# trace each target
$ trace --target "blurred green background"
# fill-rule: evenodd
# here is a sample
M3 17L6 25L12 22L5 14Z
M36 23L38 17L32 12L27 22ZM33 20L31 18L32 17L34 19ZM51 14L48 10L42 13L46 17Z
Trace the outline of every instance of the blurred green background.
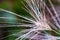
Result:
M24 15L27 15L25 13L27 13L22 9L22 4L21 3L23 0L0 0L0 8L5 9L5 10L8 10L16 13L20 15L21 14L21 15L24 14ZM19 32L22 29L18 27L2 27L0 28L0 34L1 34L0 40L15 40L16 37L13 36L9 36L10 35L14 33L16 33ZM8 25L8 24L15 24L19 22L19 20L13 20L13 19L0 19L0 23L1 25L7 24ZM0 17L3 17L4 16L4 17L15 18L17 19L17 17L11 14L5 12L0 11ZM4 22L7 22L7 23L4 23ZM7 37L7 38L4 38L4 37ZM7 36L9 36L8 38ZM3 23L2 22L3 22ZM3 36L2 36L3 35ZM2 38L2 39L1 38Z

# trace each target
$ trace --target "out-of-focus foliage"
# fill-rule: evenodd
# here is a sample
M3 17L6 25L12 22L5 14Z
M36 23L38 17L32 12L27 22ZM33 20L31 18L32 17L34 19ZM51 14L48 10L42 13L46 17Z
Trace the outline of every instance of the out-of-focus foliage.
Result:
M22 10L20 2L23 0L0 0L0 8L2 8L8 10L13 11L20 14L23 10ZM6 29L5 27L7 34L6 36L8 36L14 33L16 33L20 31L21 30L18 26L18 28L14 27L16 28L12 27L11 29L11 27L7 27ZM4 17L2 16L6 17L6 16L10 18L15 18L14 15L8 14L10 13L2 12L0 10L0 17ZM10 22L16 23L16 20L10 19L0 19L0 22L7 22L10 24L12 23L9 23ZM6 39L3 40L14 40L15 39L14 36L9 36L11 37L7 37ZM2 28L1 31L5 29L3 28ZM3 32L5 32L4 30ZM25 13L25 12L24 11L24 13Z
M29 17L29 13L28 15L27 13L23 8L22 10L23 6L22 4L21 4L23 0L0 0L0 8L6 9L14 12L20 15L27 16ZM9 27L5 28L7 29L8 35L7 36L12 34L15 33L19 32L21 29L20 28L16 28L12 27L14 28ZM11 18L15 18L15 16L10 14L4 13L2 14L0 11L0 17L3 16L8 16L10 18L11 15ZM57 6L58 5L60 4L60 2L59 2L56 0L52 0L53 4ZM14 40L16 38L13 36L9 36L11 37L6 38L6 40ZM1 21L5 21L10 22L14 21L15 24L16 22L16 20L7 20L9 21L5 20L0 20ZM47 0L46 2L48 3ZM17 17L16 16L16 18L17 18Z

